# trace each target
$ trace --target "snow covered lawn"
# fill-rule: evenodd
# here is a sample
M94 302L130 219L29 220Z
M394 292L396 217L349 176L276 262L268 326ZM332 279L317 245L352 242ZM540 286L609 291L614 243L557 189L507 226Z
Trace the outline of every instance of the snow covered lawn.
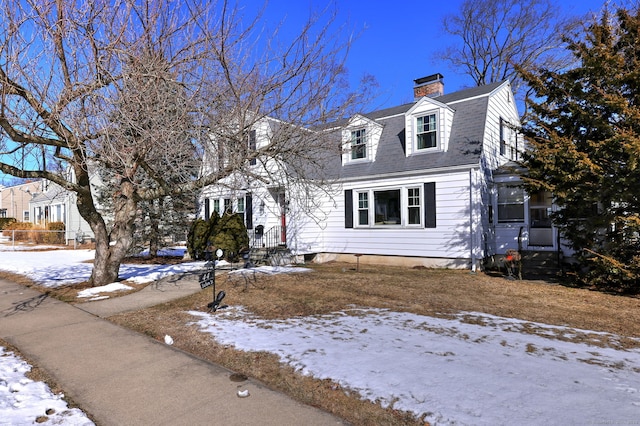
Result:
M359 309L314 317L302 317L278 321L259 319L239 307L213 314L191 311L201 329L211 334L216 341L243 351L264 351L277 354L283 363L291 365L301 373L321 379L331 379L347 392L356 392L362 397L401 410L410 411L434 425L458 425L629 424L640 418L640 349L624 350L599 346L602 341L617 341L616 335L535 323L465 311L450 320L378 309ZM577 343L586 339L591 344Z
M26 276L41 286L50 288L87 281L91 274L92 266L90 262L95 256L95 250L54 250L52 251L1 251L0 256L0 269ZM173 265L166 265L122 264L120 270L120 278L139 284L149 283L170 275L202 269L204 262L189 262ZM112 287L105 289L95 288L92 290L105 292L119 290L119 288ZM167 252L172 255L181 251L175 249Z

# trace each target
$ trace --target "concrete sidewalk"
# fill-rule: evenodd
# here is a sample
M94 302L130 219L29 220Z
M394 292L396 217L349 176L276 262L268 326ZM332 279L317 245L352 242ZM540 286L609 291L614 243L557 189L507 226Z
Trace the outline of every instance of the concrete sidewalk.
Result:
M82 304L82 309L47 297L35 291L11 282L0 280L0 336L13 345L40 367L49 372L69 396L100 425L329 425L344 424L341 420L317 409L299 403L286 396L250 380L239 383L230 380L230 371L102 319L95 315L109 315L105 302L98 310L99 314L90 313L89 304ZM170 289L177 292L198 291L185 282L183 288ZM242 398L237 396L238 390L249 390L250 397ZM113 300L125 305L127 296ZM117 309L128 309L138 301Z
M201 291L197 273L187 273L183 274L169 276L149 285L137 292L121 297L117 297L101 300L76 304L75 306L81 309L98 316L104 318L121 313L135 311L190 295Z

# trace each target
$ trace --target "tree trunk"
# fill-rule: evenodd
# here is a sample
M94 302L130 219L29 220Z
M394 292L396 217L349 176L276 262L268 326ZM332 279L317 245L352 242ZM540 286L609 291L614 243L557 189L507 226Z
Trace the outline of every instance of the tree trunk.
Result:
M160 230L159 228L160 216L162 213L163 203L163 199L161 198L156 200L152 200L149 204L150 205L149 214L150 223L149 242L149 257L156 257L158 253L160 240Z
M114 196L114 220L111 233L108 232L107 227L102 217L96 208L90 188L88 174L81 170L77 182L87 182L82 185L83 189L78 191L77 204L81 216L87 221L95 235L96 249L93 269L88 283L93 287L106 285L118 281L120 266L132 244L137 207L137 202L134 196L133 183L126 181L122 181L120 190Z

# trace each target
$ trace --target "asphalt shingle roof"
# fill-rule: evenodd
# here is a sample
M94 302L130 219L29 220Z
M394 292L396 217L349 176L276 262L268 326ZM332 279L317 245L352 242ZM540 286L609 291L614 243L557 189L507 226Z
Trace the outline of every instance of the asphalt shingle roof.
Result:
M363 114L364 116L381 124L383 127L375 162L363 162L341 165L339 157L335 160L338 162L325 170L332 170L332 178L349 179L416 171L425 171L455 166L479 164L480 160L488 103L488 95L504 82L499 82L483 86L471 88L434 98L436 100L449 106L455 110L448 147L447 151L428 153L410 156L405 155L405 115L416 103L411 103Z

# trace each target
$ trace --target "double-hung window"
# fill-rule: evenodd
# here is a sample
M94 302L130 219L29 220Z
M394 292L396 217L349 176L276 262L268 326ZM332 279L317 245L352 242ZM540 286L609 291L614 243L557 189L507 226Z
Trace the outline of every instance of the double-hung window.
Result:
M437 115L434 113L418 117L417 118L417 129L416 133L417 137L417 148L418 150L430 148L435 148L437 145Z
M214 199L213 202L214 207L213 210L219 215L223 214L222 213L220 207L220 200L218 199Z
M358 195L358 225L369 225L369 207L368 192L359 192Z
M421 217L420 188L408 188L407 193L407 207L408 211L407 218L407 223L410 225L417 225L421 224Z
M504 184L498 186L498 223L520 222L524 222L524 191L522 187L514 185Z
M362 128L363 129L359 129L351 131L351 158L352 160L368 158L367 157L366 129Z

